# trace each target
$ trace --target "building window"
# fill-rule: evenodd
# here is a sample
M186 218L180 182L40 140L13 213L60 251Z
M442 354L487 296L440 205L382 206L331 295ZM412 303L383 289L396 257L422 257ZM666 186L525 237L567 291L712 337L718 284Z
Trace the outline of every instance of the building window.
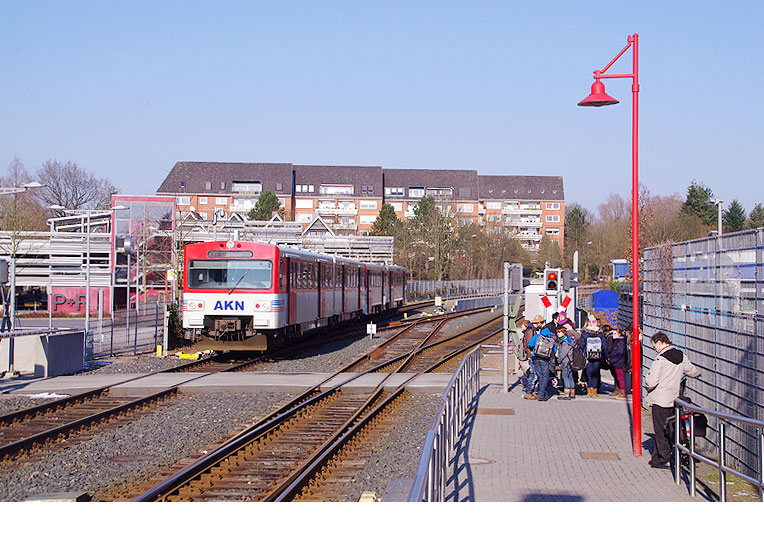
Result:
M470 196L470 188L461 188L460 187L459 192L460 197L464 197L465 198Z
M388 196L403 196L404 194L404 188L402 187L386 187L385 190L385 195Z
M473 211L473 204L457 204L457 212L460 213L472 213Z
M428 187L426 192L430 195L435 196L453 196L453 188L444 188Z
M458 218L457 221L457 225L460 227L466 226L471 224L472 223L472 219L468 218Z
M489 214L487 215L486 216L486 221L489 222L501 222L502 218L502 214Z
M549 235L559 235L560 233L560 229L558 228L547 228L546 230L546 234Z
M227 205L227 198L225 197L216 197L216 205Z
M205 190L211 190L211 182L207 181L209 182L205 182Z
M360 200L360 209L371 209L375 210L379 207L376 201L366 201L362 200L361 202Z
M415 198L424 197L425 193L425 191L423 187L409 187L409 196Z
M296 199L295 203L295 207L298 208L307 208L312 209L314 204L312 199Z
M361 215L360 218L360 224L367 225L372 225L375 221L377 217L374 215Z
M220 190L225 190L226 188L226 183L224 182L220 182Z
M204 212L200 213L199 214L203 220L208 220L208 213Z
M315 188L314 185L297 185L296 188L296 192L302 192L304 193L315 192Z
M558 203L546 203L546 209L549 210L559 210L560 208L560 204Z
M180 187L184 187L186 186L186 182L185 181L181 181L180 183Z
M280 183L276 183L276 190L278 191L282 191L283 189L283 187L282 183L278 182Z
M560 216L558 215L547 215L546 218L546 222L559 222L560 220Z
M368 192L369 194L373 194L374 193L374 189L373 185L369 185L368 188Z
M313 216L312 214L298 214L296 215L295 216L295 221L298 222L302 223L306 223L311 221Z
M488 209L497 210L502 209L502 203L500 202L486 202L486 209Z
M208 198L206 197L199 197L199 204L202 205L206 205L208 202Z
M394 211L402 211L403 209L403 204L399 202L394 202L389 204L393 206Z
M178 197L178 205L190 205L190 197Z
M320 194L333 195L352 195L354 192L354 187L351 185L320 185Z
M241 182L233 181L232 184L232 192L237 193L253 193L257 194L262 192L262 184L259 182Z

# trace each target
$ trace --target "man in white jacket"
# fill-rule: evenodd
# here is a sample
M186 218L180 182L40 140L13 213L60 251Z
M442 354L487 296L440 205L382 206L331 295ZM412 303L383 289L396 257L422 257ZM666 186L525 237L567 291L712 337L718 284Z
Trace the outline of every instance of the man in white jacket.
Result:
M649 462L651 467L656 468L668 469L671 451L671 446L664 433L664 429L667 418L672 415L675 400L678 396L683 375L695 378L700 375L698 370L682 352L673 346L665 333L659 332L650 337L653 348L658 354L645 378L644 383L648 393L645 399L645 406L651 406L656 445L656 449Z

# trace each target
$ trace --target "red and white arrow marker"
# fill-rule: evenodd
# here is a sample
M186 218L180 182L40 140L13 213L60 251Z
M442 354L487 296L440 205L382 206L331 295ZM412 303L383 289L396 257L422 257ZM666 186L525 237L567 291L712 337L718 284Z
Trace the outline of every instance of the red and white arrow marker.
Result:
M563 308L567 308L571 302L573 300L568 296L566 296L562 302L562 304L561 304Z
M541 299L541 301L545 307L546 308L548 308L552 306L551 302L547 296L542 296Z

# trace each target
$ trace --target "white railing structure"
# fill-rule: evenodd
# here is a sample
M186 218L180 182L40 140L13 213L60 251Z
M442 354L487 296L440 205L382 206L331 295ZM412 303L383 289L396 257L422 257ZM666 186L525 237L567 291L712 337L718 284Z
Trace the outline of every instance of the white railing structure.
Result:
M757 487L762 501L764 501L764 448L764 421L725 413L705 408L677 399L674 408L675 421L680 421L682 411L689 412L690 416L686 419L689 426L689 433L688 446L681 444L680 431L687 431L683 424L675 423L674 445L675 449L674 474L676 484L681 486L680 468L682 463L678 459L680 453L684 454L689 456L690 483L690 493L694 498L696 490L696 468L695 459L719 469L719 499L723 502L727 502L727 475L731 474ZM758 479L738 471L728 466L728 461L726 429L728 424L734 425L742 431L751 435L756 435L756 451L750 450L752 454L758 455ZM692 413L700 413L718 419L718 442L716 460L711 459L705 455L698 454L695 447L695 418ZM755 464L748 467L755 471Z
M465 355L443 394L441 404L431 429L428 431L413 486L409 494L408 501L419 502L445 501L447 481L447 471L460 430L471 402L480 389L479 370L481 353L479 345Z

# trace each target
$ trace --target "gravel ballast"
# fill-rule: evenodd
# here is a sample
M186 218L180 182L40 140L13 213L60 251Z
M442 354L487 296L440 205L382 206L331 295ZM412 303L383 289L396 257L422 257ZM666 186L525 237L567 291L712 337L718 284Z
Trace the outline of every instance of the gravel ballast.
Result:
M29 460L10 459L0 463L0 501L22 501L37 494L74 491L86 492L98 501L110 486L131 482L144 482L161 470L194 453L199 453L209 445L231 434L245 424L255 421L289 399L291 395L284 393L254 394L210 394L182 395L175 401L162 405L152 413L101 433L67 448L35 452Z

